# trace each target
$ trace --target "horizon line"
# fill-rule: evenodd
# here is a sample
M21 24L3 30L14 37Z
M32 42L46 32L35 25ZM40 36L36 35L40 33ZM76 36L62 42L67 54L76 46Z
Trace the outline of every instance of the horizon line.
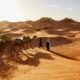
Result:
M80 20L78 19L73 18L69 17L65 17L58 19L60 18L57 19L52 17L48 17L47 15L47 17L45 16L43 17L36 18L34 19L35 18L30 19L28 18L22 19L10 20L6 19L2 20L0 20L0 22L18 22L31 21L36 21L41 19L42 18L50 18L56 21L60 21L67 18L70 19L71 19L77 22L80 22Z

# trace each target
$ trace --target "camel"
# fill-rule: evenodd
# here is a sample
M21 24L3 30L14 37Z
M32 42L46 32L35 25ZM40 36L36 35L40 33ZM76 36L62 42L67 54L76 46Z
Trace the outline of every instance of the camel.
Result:
M34 35L32 39L29 37L24 36L23 39L18 39L20 38L14 39L11 51L14 51L16 52L19 57L19 52L23 54L24 55L25 55L22 50L23 50L27 51L25 50L29 48L29 47L33 48L32 45L32 41L37 37L35 36ZM13 52L11 52L11 53L12 53Z
M11 38L7 35L1 35L0 38L0 55L2 56L5 50L7 50L6 54L8 51L8 53L12 53L11 52L12 41Z
M6 58L3 58L6 59L7 58L8 60L9 58L14 58L15 55L17 55L16 57L18 57L18 55L17 55L20 52L22 53L21 51L23 48L22 46L23 46L23 43L22 42L24 41L20 39L11 40L11 39L10 40L5 39L3 40L2 38L0 42L0 59L2 59L3 55L6 54ZM13 52L13 51L15 51ZM8 57L10 57L8 58ZM16 53L16 54L15 54Z
M25 49L30 47L33 48L32 43L33 40L36 39L37 36L33 36L33 38L28 37L30 36L25 37L27 36L23 36L23 41L24 47Z
M24 35L23 39L19 39L19 38L12 40L7 40L5 39L4 41L0 41L0 59L4 53L5 50L7 50L7 51L11 57L14 57L15 54L14 53L16 53L18 58L19 52L21 52L23 54L22 50L25 50L30 47L33 48L32 46L32 42L36 37L37 36L33 36L32 40L30 37L25 37ZM30 46L29 47L29 45L30 45ZM13 52L13 51L14 51L15 52Z
M1 59L3 52L4 48L4 44L1 40L0 43L0 57Z
M12 51L11 47L12 45L12 41L11 40L7 41L8 40L4 41L6 42L0 41L0 60L4 54L9 53L11 54L7 54L7 57L12 56ZM6 51L5 52L5 50L6 50Z
M19 52L23 53L22 50L24 49L23 40L18 38L16 39L14 39L12 47L12 51L13 49L18 55Z

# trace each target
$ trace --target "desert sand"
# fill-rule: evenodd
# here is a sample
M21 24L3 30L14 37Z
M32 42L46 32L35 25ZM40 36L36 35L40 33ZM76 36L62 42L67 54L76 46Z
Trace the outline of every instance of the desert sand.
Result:
M24 30L26 29L21 30L21 27L19 30L15 30L15 31L11 29L5 29L6 32L4 33L9 33L7 34L13 33L11 34L13 38L20 37L20 38L25 35L26 37L27 35L33 37L31 36L37 35L37 39L34 40L32 44L33 45L33 49L31 48L24 50L23 51L24 55L21 55L20 57L23 61L16 62L14 61L8 63L11 64L12 68L8 71L7 70L5 71L3 70L0 76L0 80L80 80L80 40L79 42L80 38L80 32L79 30L73 31L75 30L70 30L67 34L62 27L62 29L51 29L38 31L34 31L30 30L30 32L28 29ZM51 42L51 46L50 51L47 51L45 47L45 42L47 38L50 38ZM43 44L44 44L43 48L39 48L38 45L38 38L41 37L43 38ZM70 33L77 35L73 37L68 36L68 34L72 34ZM23 35L18 35L18 34L22 34ZM15 37L14 35L15 33ZM30 28L31 30L31 27Z
M39 56L38 60L36 57L30 58L33 59L29 61L33 61L28 64L30 65L19 65L18 63L18 69L15 73L15 76L10 80L79 80L80 78L80 71L79 66L80 68L80 62L72 60L56 55L55 52L51 53L53 52L49 52L45 50L41 49L35 49L35 50L40 53L38 53ZM41 53L42 55L44 56L40 57Z

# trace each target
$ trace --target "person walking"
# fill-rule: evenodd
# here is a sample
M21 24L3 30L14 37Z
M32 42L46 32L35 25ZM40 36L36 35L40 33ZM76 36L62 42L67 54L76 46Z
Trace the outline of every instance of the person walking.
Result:
M42 42L42 38L40 36L39 41L39 48L43 47Z
M50 50L50 39L47 39L46 42L46 48L49 52Z

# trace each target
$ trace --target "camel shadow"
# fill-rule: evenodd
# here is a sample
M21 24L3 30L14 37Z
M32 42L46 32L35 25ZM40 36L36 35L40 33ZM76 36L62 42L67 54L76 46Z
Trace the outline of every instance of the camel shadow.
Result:
M14 63L10 62L11 63L7 62L3 62L5 61L2 59L0 59L0 78L3 80L3 79L10 80L14 72L17 68L17 67Z
M40 63L40 59L41 59L54 60L54 59L50 54L39 52L35 53L37 54L30 54L28 55L26 60L24 61L20 60L19 62L18 60L18 63L26 65L34 66L38 66Z

